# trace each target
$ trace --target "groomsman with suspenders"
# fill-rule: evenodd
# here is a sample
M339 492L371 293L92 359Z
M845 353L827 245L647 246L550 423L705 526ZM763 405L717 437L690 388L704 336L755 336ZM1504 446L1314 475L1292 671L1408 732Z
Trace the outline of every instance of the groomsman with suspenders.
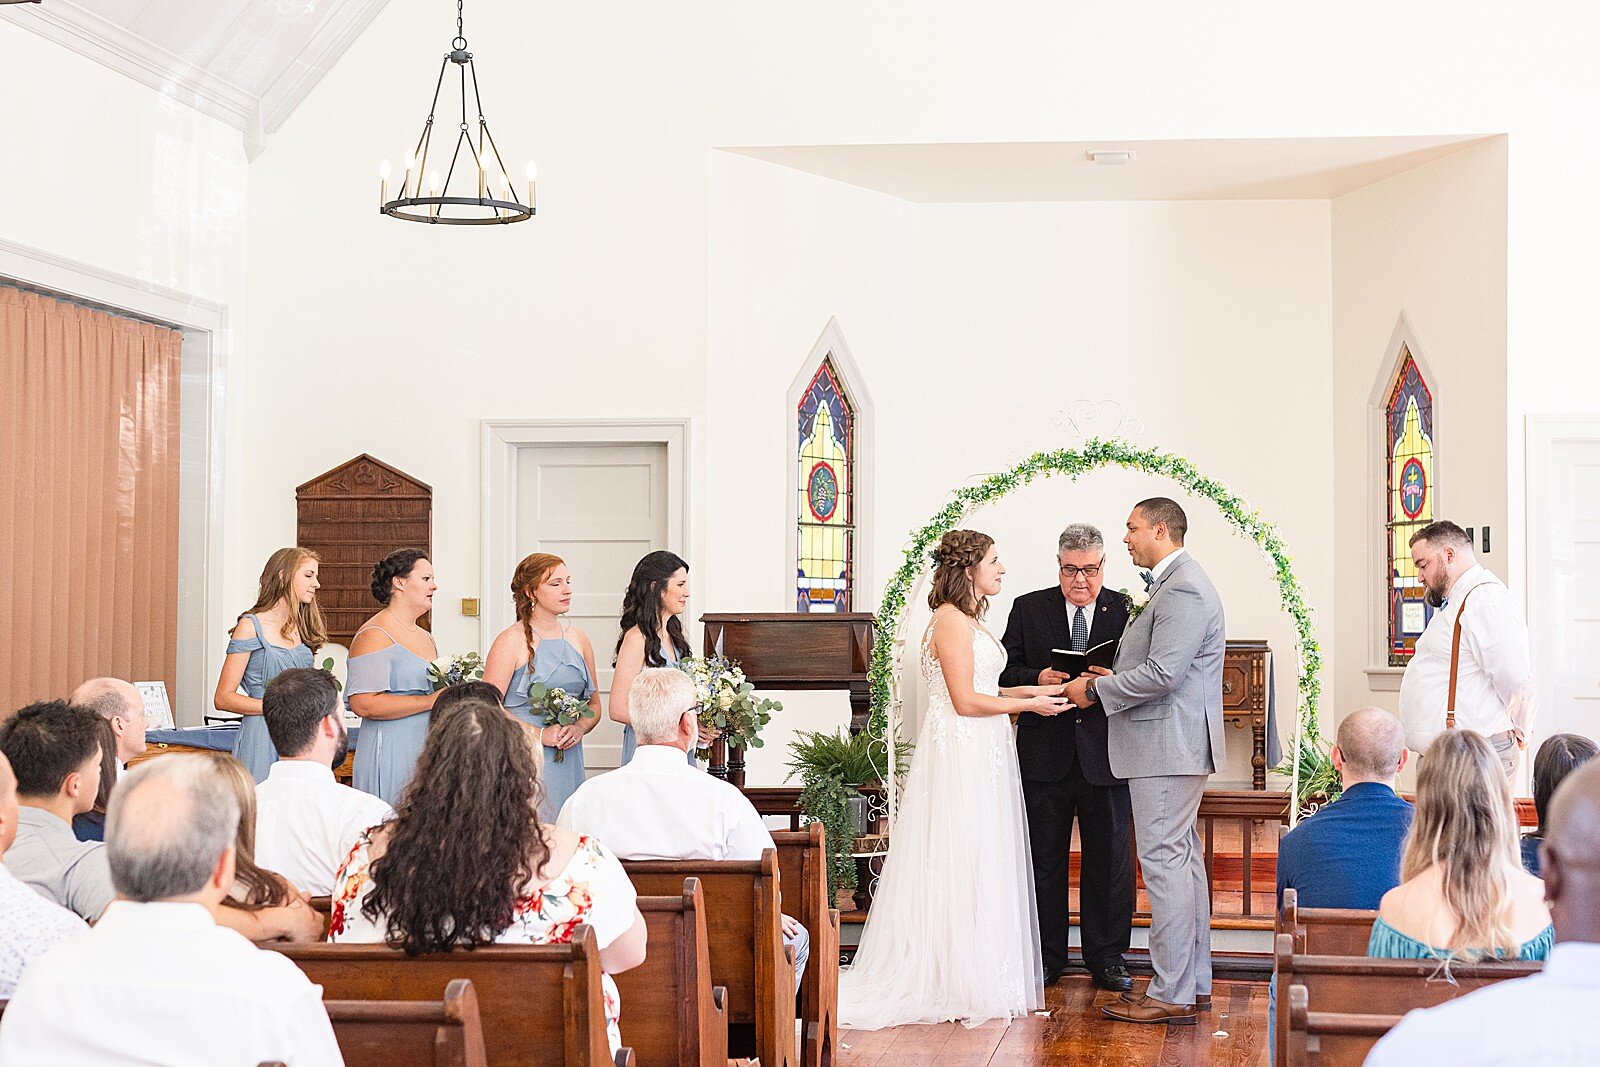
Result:
M1113 774L1108 760L1105 715L1097 706L1048 717L1027 713L1018 717L1017 752L1029 827L1046 986L1054 983L1067 966L1069 931L1069 865L1074 818L1078 823L1081 855L1079 901L1082 956L1097 986L1119 992L1133 988L1123 955L1129 948L1135 892L1131 846L1132 816L1127 784ZM1002 686L1063 684L1071 679L1051 669L1052 649L1082 651L1121 637L1129 616L1126 596L1103 588L1104 544L1100 530L1089 524L1072 524L1065 528L1058 543L1059 584L1019 596L1011 609L1003 639L1008 661L999 681Z
M1427 524L1411 537L1412 558L1434 611L1405 670L1400 691L1400 716L1409 748L1421 753L1441 730L1458 727L1475 730L1488 738L1499 756L1508 779L1514 778L1535 706L1527 626L1506 584L1476 561L1471 541L1461 526L1446 520Z

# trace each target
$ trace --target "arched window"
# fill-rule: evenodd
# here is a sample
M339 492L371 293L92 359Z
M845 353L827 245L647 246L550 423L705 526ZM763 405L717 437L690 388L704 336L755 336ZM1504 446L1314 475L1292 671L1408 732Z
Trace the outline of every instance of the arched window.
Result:
M854 585L856 410L830 352L824 356L798 402L797 507L797 612L842 612L852 610Z
M1396 370L1384 406L1384 432L1383 477L1386 490L1385 542L1388 567L1388 665L1405 667L1433 611L1411 559L1410 538L1419 529L1433 520L1436 487L1434 453L1434 406L1432 392L1408 346L1402 345Z

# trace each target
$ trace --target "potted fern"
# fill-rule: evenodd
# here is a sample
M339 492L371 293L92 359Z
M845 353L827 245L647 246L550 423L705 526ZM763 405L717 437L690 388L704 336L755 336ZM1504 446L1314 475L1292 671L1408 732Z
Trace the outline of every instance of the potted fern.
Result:
M842 729L833 733L800 731L791 743L788 780L799 775L803 787L798 801L808 820L823 823L829 856L828 872L830 893L835 897L840 889L856 889L859 883L858 872L853 856L856 838L877 829L872 813L873 798L882 794L882 781L889 773L886 747L878 743L866 732L853 733ZM904 775L910 744L896 742L895 774Z

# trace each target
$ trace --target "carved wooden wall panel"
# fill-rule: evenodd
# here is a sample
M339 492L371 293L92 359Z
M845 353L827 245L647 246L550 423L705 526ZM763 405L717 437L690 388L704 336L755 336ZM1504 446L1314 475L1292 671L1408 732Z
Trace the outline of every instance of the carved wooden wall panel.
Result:
M431 487L365 453L298 487L296 492L298 517L297 543L321 555L319 599L326 617L330 640L348 645L359 625L380 608L370 592L372 566L395 549L417 548L431 554ZM420 624L429 625L426 615Z

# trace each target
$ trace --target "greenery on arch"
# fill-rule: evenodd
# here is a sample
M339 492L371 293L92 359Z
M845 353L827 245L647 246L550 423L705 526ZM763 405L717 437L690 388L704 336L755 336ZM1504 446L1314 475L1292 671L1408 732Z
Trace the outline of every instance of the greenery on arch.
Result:
M1326 758L1318 721L1322 658L1304 588L1292 568L1292 559L1276 528L1222 483L1203 475L1187 458L1155 448L1137 448L1120 439L1091 438L1079 447L1035 453L1012 468L955 491L950 501L922 527L911 534L902 564L888 583L876 619L876 638L869 667L872 708L869 732L881 737L886 731L896 665L895 642L904 624L911 590L930 563L931 552L945 532L957 528L967 514L1043 477L1065 476L1072 480L1102 467L1117 466L1173 479L1193 495L1209 500L1237 532L1254 542L1273 567L1282 606L1296 625L1299 670L1297 711L1303 728L1301 757L1322 763Z

